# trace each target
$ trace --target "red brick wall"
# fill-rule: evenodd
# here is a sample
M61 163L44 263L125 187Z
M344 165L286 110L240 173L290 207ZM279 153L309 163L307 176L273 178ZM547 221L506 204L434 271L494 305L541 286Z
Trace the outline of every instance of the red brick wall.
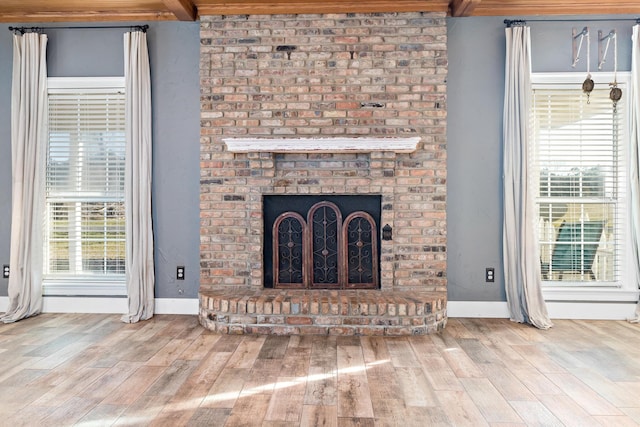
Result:
M446 25L444 14L401 13L365 14L240 16L201 16L201 289L221 285L262 288L262 227L261 198L263 194L381 194L383 202L382 224L393 226L393 240L382 242L381 267L382 290L422 289L442 291L446 289L446 82L447 70ZM421 136L421 141L415 153L380 152L349 154L279 154L265 153L235 154L226 151L222 138L233 137L304 137ZM282 46L296 46L292 52L281 51Z

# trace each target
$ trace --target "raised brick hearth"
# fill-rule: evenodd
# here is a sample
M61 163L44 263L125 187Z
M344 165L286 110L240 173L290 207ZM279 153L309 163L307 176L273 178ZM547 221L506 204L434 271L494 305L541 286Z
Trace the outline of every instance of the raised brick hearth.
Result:
M231 334L322 335L421 335L439 331L446 325L446 301L442 293L393 291L389 292L355 290L318 290L312 291L290 290L271 290L221 289L202 292L200 296L200 322L209 329L221 333Z
M239 333L415 334L439 331L446 322L447 249L446 202L446 91L447 61L445 13L403 13L209 16L201 16L200 261L201 323L218 332ZM329 196L374 195L380 197L380 227L393 231L384 239L379 236L379 289L368 291L298 291L265 289L264 250L265 242L263 199L267 195L325 195Z

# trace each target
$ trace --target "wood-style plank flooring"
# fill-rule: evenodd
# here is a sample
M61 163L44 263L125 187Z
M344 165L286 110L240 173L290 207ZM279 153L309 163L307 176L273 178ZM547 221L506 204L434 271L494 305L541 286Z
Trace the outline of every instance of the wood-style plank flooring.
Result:
M640 326L626 322L557 320L553 329L542 331L502 319L450 319L443 334L402 338L313 336L242 336L216 335L200 327L195 316L158 315L152 320L135 324L121 323L117 315L45 314L13 324L0 325L0 426L147 426L513 426L640 426Z

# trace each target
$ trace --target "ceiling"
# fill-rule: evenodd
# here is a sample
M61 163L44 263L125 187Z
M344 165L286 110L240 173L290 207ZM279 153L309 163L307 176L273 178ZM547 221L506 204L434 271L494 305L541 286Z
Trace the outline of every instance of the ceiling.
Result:
M432 0L212 0L11 0L0 0L0 22L15 23L40 22L83 22L172 20L193 21L201 15L343 13L402 12L416 11L425 12L445 12L451 16L507 16L616 14L640 14L640 1L635 0Z

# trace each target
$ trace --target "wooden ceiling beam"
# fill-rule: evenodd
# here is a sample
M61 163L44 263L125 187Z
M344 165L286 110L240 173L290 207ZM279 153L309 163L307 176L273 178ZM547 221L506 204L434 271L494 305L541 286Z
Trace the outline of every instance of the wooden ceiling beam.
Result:
M483 0L451 0L449 7L449 14L454 17L464 17L471 16L478 5Z
M126 11L122 12L114 11L96 11L94 12L36 12L14 13L0 13L0 22L13 23L19 22L24 23L59 22L101 22L118 21L122 22L127 21L161 21L176 20L175 14L168 12L160 12L146 11L136 12Z
M230 1L220 0L196 0L199 15L256 15L279 14L307 14L330 13L366 13L389 12L440 12L447 13L449 0L370 0L366 1L358 0L237 0Z
M593 14L612 15L640 15L640 0L572 0L568 1L548 0L279 0L93 0L89 2L85 0L0 0L0 22L14 23L53 22L156 21L177 20L192 21L198 19L198 15L242 15L346 13L407 12L430 12L447 13L451 16L516 16L589 15Z
M192 0L162 0L165 6L175 15L178 20L183 21L195 21L197 17L197 8Z
M483 0L481 4L477 5L472 16L516 16L539 15L543 16L548 15L599 15L640 14L640 3L636 0L576 0L568 1L546 0Z

